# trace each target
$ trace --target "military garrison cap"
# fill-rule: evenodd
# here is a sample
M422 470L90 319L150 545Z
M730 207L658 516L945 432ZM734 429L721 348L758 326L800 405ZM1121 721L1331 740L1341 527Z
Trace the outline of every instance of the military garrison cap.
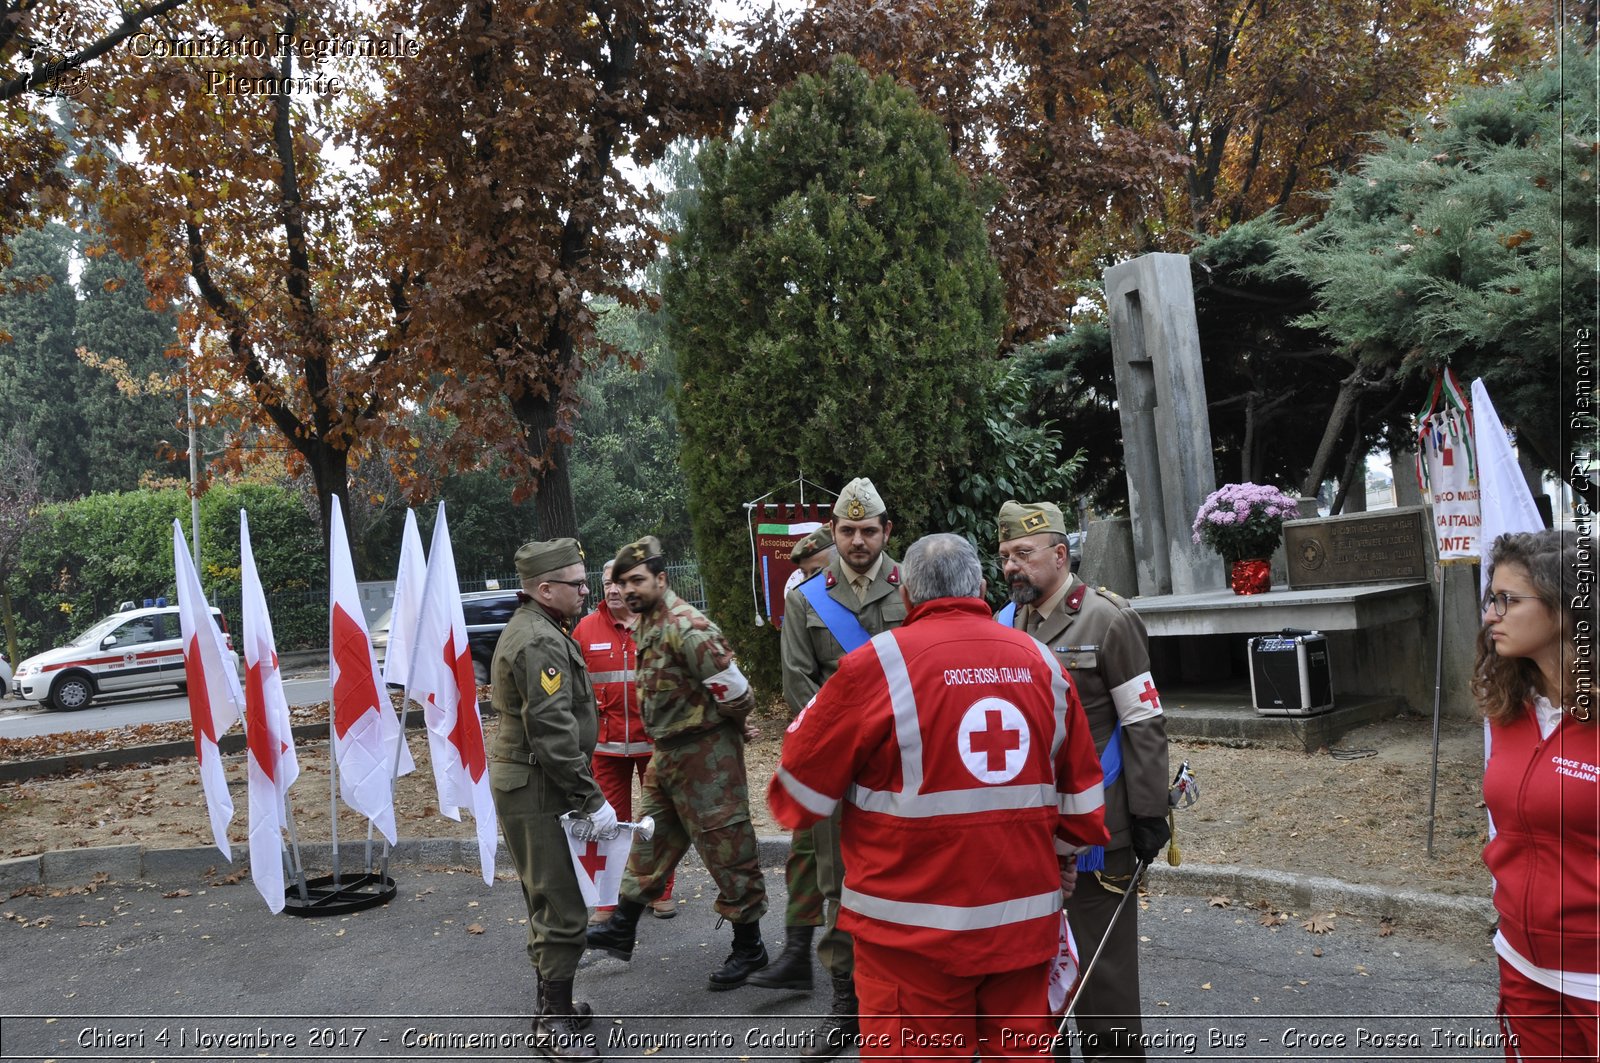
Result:
M662 556L663 551L660 541L654 536L646 536L621 548L616 555L613 562L612 579L619 579L625 572L649 559Z
M1025 504L1009 499L1001 508L997 517L998 529L998 541L1002 543L1033 534L1049 532L1066 535L1066 527L1061 510L1054 503L1046 502Z
M825 526L816 529L809 533L797 542L790 553L789 558L792 562L798 563L812 557L833 545L834 541L830 529Z
M833 515L835 519L841 518L853 521L859 521L886 513L886 506L870 479L860 476L848 483L839 495L833 507Z
M529 542L518 549L513 558L520 578L527 579L576 564L582 563L585 559L581 545L576 538L561 538L553 540Z

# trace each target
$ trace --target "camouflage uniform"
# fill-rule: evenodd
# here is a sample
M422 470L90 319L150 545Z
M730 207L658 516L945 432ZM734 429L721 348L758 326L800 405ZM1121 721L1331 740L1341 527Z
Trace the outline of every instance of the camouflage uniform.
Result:
M733 924L755 924L766 910L766 893L749 806L741 722L750 702L746 698L736 719L725 715L704 683L729 667L734 655L713 622L668 588L655 609L641 617L637 638L637 675L641 715L656 748L644 781L641 814L655 817L656 829L651 841L635 836L620 894L626 900L645 904L659 897L680 859L692 843L720 890L714 909Z
M596 703L581 652L564 627L537 603L527 601L518 609L499 638L491 666L493 705L500 717L490 755L490 777L497 811L508 848L519 874L528 911L527 951L542 980L572 979L584 950L587 910L570 858L568 843L558 816L570 811L595 812L605 801L588 767L597 735Z
M787 596L781 639L783 686L790 713L797 714L836 671L845 652L801 590L797 588ZM840 848L838 813L805 832L796 832L794 847L802 847L801 833L813 835L817 876L822 896L791 899L790 911L805 911L807 903L821 907L824 896L828 901L826 930L818 944L818 957L831 974L848 977L853 968L850 937L835 927L844 874ZM903 624L906 612L899 590L900 576L899 563L886 552L882 554L875 577L867 586L861 602L849 584L849 573L838 556L812 580L823 580L829 596L853 614L870 636ZM789 925L815 925L794 918ZM790 878L791 889L797 880Z

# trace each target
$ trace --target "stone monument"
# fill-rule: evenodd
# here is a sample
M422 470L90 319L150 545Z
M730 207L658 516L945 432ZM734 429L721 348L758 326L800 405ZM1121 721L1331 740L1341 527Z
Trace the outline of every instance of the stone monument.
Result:
M1103 280L1109 311L1117 393L1122 430L1139 596L1198 593L1224 586L1224 568L1213 551L1191 541L1192 518L1215 487L1214 460L1188 256L1154 252L1107 269Z

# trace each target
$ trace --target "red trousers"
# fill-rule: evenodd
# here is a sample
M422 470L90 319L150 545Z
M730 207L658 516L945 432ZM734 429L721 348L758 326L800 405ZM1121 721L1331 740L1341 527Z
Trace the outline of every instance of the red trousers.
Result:
M1592 1063L1600 1059L1600 1003L1565 994L1531 981L1501 958L1499 962L1501 986L1498 1009L1503 1033L1506 1038L1505 1054L1507 1060L1583 1060Z
M619 820L633 821L633 777L635 773L642 782L650 761L650 755L636 756L625 756L595 753L592 757L592 773L603 794L617 814ZM668 878L662 900L672 899L674 877Z
M946 974L938 958L883 947L855 938L855 980L860 1008L861 1058L925 1061L1009 1060L1048 1058L1056 1027L1047 1010L1047 960L1023 969L987 975Z

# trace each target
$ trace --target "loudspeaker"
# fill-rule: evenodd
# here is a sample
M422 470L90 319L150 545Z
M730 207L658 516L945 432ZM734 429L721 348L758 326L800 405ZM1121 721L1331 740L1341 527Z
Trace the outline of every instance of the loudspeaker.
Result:
M1331 675L1326 638L1318 632L1304 634L1252 637L1248 642L1253 703L1259 715L1309 715L1333 709Z

